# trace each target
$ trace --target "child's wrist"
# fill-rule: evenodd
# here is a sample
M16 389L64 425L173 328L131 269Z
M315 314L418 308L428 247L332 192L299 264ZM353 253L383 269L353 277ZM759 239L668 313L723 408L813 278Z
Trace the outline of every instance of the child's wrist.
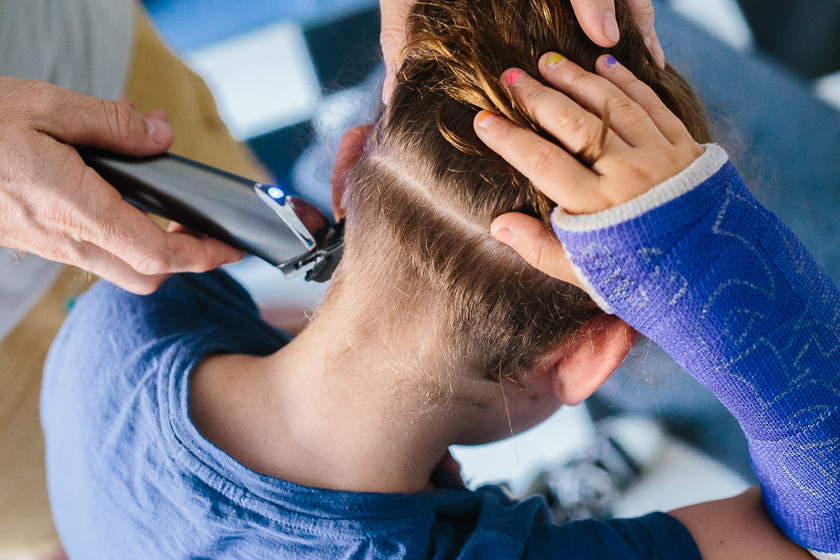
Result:
M606 228L631 220L684 194L702 184L719 171L728 160L728 156L723 148L715 144L705 144L703 154L684 170L633 199L620 205L594 213L573 215L566 213L559 205L552 214L552 225L559 238L561 231L572 232L583 232Z
M683 171L654 187L645 193L621 205L592 214L570 215L558 206L552 215L552 225L556 236L564 245L578 283L606 313L614 313L614 305L609 302L607 297L594 287L592 283L593 279L580 268L573 253L580 253L582 247L577 247L580 239L588 239L594 236L599 237L599 232L607 233L612 228L619 227L675 200L697 188L719 173L728 160L727 154L720 146L713 144L706 144L704 153ZM664 228L678 226L679 224L664 224ZM645 235L645 227L640 235ZM671 215L674 220L679 219Z

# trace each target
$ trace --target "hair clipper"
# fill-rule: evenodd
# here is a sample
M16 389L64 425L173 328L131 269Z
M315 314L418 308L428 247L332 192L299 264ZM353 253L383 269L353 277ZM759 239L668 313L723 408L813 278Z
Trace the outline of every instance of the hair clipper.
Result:
M288 279L306 271L306 280L320 282L329 280L343 253L343 220L334 224L321 212L309 203L289 195L281 188L249 180L191 160L168 153L149 157L131 157L88 148L79 148L79 152L86 163L119 191L125 200L140 209L177 222L197 232L211 236L262 259L279 268Z

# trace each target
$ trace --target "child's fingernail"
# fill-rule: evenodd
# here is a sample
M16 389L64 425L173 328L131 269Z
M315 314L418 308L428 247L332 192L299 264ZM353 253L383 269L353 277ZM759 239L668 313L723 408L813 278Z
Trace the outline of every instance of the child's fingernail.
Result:
M644 38L644 42L646 46L649 50L651 49L652 41L650 37L649 36Z
M479 114L477 124L481 128L489 128L495 121L495 117L493 113L486 110L482 110Z
M546 66L552 69L558 66L566 60L563 56L557 53L551 53L546 59Z
M505 81L508 86L511 86L515 84L521 76L521 72L517 70L509 70L505 76Z
M620 34L616 18L615 13L611 12L607 12L604 16L603 21L603 31L605 36L611 41L616 42L620 39Z
M604 62L607 67L610 68L614 68L618 66L619 66L619 62L611 55L606 58Z
M511 245L513 241L513 234L508 228L503 228L491 233L497 241L507 245Z

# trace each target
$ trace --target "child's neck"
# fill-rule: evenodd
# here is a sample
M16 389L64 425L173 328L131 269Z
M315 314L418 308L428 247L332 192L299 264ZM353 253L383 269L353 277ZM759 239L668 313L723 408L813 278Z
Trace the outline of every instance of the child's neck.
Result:
M208 439L241 463L255 471L304 485L342 490L380 492L415 492L428 488L431 473L451 443L460 437L454 431L464 425L464 406L451 403L435 407L421 401L412 373L371 366L369 357L351 349L340 347L340 339L315 324L275 355L264 358L241 355L225 355L208 358L192 374L190 386L190 410L194 423Z

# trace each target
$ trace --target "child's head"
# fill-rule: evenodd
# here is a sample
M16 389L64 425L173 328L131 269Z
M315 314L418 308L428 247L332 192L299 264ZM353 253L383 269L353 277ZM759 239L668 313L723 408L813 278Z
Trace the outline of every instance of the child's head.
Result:
M472 129L477 110L491 109L525 126L537 129L499 83L501 72L515 65L538 79L537 61L546 51L556 51L591 71L598 56L608 51L653 89L699 141L710 141L703 111L685 81L672 68L660 69L632 21L626 0L615 2L622 40L612 49L599 48L584 36L567 0L419 0L409 21L408 39L394 94L369 136L361 157L345 177L342 205L346 214L346 249L327 305L340 298L350 300L356 317L348 318L349 337L361 344L370 339L387 345L405 366L425 371L430 398L450 396L459 379L483 380L498 383L502 377L520 382L553 351L574 343L576 333L603 313L581 290L531 268L517 254L488 235L493 219L509 211L523 212L546 221L553 206L530 182L482 144Z

